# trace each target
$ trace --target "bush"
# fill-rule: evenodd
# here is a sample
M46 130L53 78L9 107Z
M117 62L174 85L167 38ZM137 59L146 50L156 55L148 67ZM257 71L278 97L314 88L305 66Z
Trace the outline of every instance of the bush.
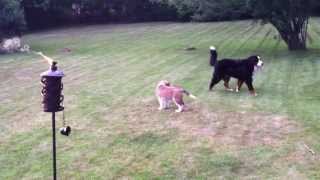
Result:
M19 37L15 37L11 39L6 39L2 41L4 42L0 44L0 54L5 53L9 53L16 52L20 51L21 47L21 39Z
M25 29L25 25L24 12L20 5L20 1L18 0L0 0L0 40L1 40L7 37L11 37L16 35L20 35L23 30Z
M179 20L186 21L190 21L195 14L199 8L201 3L199 2L201 1L187 0L173 0L169 2L175 7L176 7L178 15Z
M199 0L199 5L197 9L192 17L193 20L198 21L212 21L229 20L244 19L251 18L250 12L248 7L247 6L246 0L227 0L229 1L221 0Z
M243 19L247 19L252 17L249 9L247 5L247 0L227 0L229 1L222 0L196 0L198 1L192 0L152 0L159 2L166 2L175 7L178 14L178 20L187 21L209 21L230 20Z

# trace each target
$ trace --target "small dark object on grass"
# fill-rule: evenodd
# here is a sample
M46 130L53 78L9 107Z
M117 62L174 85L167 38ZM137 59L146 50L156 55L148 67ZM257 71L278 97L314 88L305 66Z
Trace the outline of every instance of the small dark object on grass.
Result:
M70 48L64 48L60 50L63 51L61 52L68 53L72 51Z
M188 47L184 49L187 51L192 51L197 49L194 47Z

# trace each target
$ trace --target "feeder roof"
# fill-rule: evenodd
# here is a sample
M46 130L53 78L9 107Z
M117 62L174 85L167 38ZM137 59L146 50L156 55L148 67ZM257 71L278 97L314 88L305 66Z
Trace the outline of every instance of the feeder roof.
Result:
M50 69L40 74L40 76L50 76L59 77L63 77L64 75L64 73L63 72L58 70L54 71L53 71Z

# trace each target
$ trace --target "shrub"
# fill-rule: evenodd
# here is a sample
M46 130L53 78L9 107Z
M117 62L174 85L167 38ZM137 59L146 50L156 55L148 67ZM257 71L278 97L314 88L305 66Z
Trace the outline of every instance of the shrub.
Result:
M18 0L0 0L0 38L1 42L4 38L9 37L11 37L16 35L20 35L21 32L25 29L25 25L24 12L20 5L20 1Z

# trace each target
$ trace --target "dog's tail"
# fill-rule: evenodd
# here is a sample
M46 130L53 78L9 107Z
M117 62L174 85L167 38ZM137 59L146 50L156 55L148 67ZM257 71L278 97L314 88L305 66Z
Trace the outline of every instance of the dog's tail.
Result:
M188 96L193 99L197 99L197 97L185 90L183 90L183 94L184 93Z
M210 62L209 62L211 66L215 66L215 65L217 61L217 55L218 55L215 47L214 46L210 46Z

